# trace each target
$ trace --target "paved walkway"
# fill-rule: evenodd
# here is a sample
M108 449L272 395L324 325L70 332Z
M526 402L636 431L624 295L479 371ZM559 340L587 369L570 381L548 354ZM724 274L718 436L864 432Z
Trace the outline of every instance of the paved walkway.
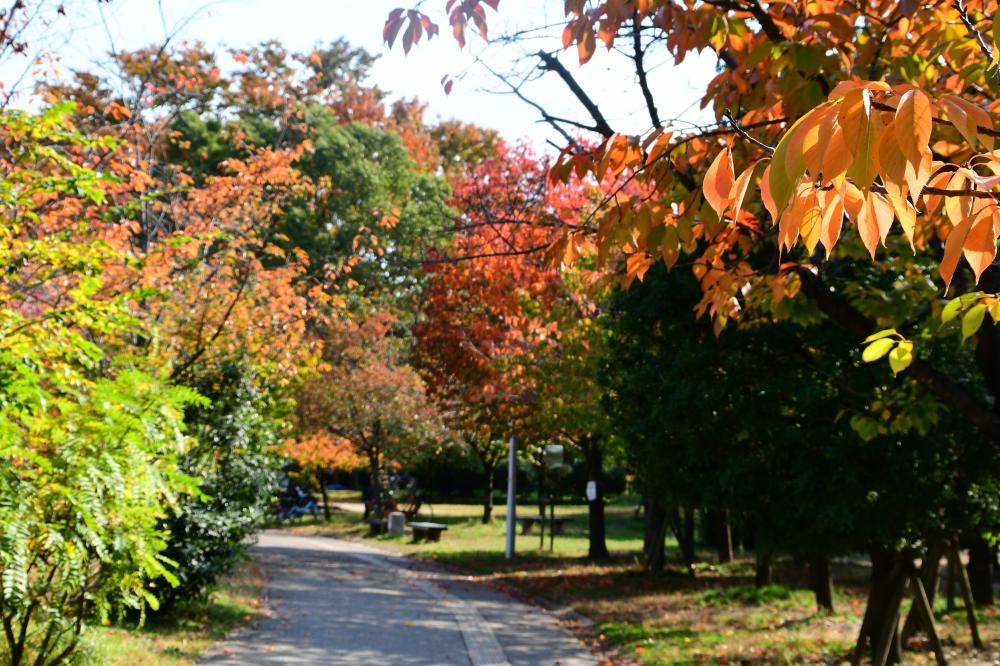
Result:
M211 651L200 663L232 666L286 664L401 666L593 666L597 662L551 615L464 577L417 565L413 560L353 542L270 531L262 533L253 553L268 575L267 598L268 614Z

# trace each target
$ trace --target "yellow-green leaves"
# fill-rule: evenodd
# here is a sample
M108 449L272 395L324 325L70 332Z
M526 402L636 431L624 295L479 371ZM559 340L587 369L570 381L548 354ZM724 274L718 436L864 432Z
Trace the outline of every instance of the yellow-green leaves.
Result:
M894 329L886 329L868 336L864 341L866 346L862 353L862 360L867 363L876 361L888 355L889 364L895 375L907 368L912 363L914 346L913 342L906 339Z
M988 294L978 291L967 293L948 302L943 308L940 315L941 323L945 325L961 316L961 330L963 342L975 334L980 328L985 320L985 315L989 314L994 323L1000 323L1000 298L995 294Z
M870 343L863 351L862 358L865 362L873 362L885 356L896 344L896 340L889 338L881 338Z
M977 303L967 310L962 319L961 328L963 341L977 332L984 320L986 312L986 306L981 303Z

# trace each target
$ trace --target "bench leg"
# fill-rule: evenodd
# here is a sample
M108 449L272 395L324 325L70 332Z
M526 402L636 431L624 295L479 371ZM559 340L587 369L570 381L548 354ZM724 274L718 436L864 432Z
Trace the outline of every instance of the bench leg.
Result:
M413 540L415 543L419 542L425 538L425 533L423 530L413 529Z
M431 542L439 542L441 537L441 530L429 530L427 539Z
M530 534L532 527L532 523L528 522L523 522L521 528L521 534L524 535Z

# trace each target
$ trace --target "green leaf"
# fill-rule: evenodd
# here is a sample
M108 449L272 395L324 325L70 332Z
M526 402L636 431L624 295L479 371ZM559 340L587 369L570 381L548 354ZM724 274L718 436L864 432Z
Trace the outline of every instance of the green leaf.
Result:
M897 331L893 328L879 331L868 336L864 341L864 343L868 343L887 337L891 336L898 335Z
M908 367L913 362L913 343L909 341L902 341L890 352L888 357L890 366L895 374L897 374Z
M947 303L942 310L940 318L943 325L953 320L958 315L962 308L962 302L960 298L955 298Z
M885 337L876 340L867 346L864 350L862 356L863 361L869 363L878 360L884 356L897 344L897 340Z
M966 312L962 319L962 337L963 341L977 332L984 320L986 312L986 306L980 303L973 306Z

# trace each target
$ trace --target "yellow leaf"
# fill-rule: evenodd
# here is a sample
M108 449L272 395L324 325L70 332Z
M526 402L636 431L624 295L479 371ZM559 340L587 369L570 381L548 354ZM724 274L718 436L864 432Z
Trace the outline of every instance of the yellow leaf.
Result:
M868 363L876 361L884 356L897 344L897 340L893 338L881 338L870 343L864 350L862 354L863 361Z
M895 375L908 367L912 363L913 357L913 343L909 341L901 341L896 347L892 349L888 356L889 364Z
M984 320L986 312L986 306L981 303L977 303L966 312L962 319L962 337L963 341L977 332L982 324Z

